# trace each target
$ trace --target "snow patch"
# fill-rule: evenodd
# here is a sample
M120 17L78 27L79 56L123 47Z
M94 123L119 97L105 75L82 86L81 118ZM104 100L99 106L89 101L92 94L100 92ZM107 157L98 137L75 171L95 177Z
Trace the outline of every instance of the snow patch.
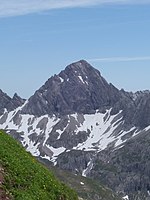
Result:
M44 156L40 156L41 158L51 161L50 157L46 155Z
M67 149L63 147L55 148L51 146L47 145L46 146L53 152L53 156L52 157L54 158L58 156L58 155L62 153Z
M150 129L150 125L148 126L143 130L148 131Z
M84 85L85 83L83 79L82 76L78 76L78 77L81 81Z
M118 114L114 115L111 116L110 113L111 109L109 110L107 110L107 112L103 114L104 113L97 113L90 115L84 115L84 120L85 118L84 124L79 127L78 127L76 131L78 132L81 131L86 131L90 130L90 134L86 141L82 143L80 143L75 147L73 149L83 150L87 151L91 150L95 151L96 149L101 150L107 148L108 144L116 140L115 136L112 136L112 134L119 125L115 126L111 123L113 120L120 112ZM108 114L108 116L105 122L104 121L105 116L107 116Z
M132 127L129 131L121 131L121 133L118 137L117 135L117 142L115 143L115 147L122 145L122 143L123 143L128 140L126 139L127 140L122 140L122 137L127 134L133 131L136 131L136 127Z
M58 130L55 131L60 135L57 137L57 140L59 140L62 134L65 130L68 125L66 127L65 126L63 130L58 129Z
M60 77L59 77L62 84L64 81L64 79Z
M32 154L34 157L35 155L35 157L40 155L40 151L38 149L38 145L41 143L39 143L35 145L35 143L30 140L29 145L26 150Z
M86 185L82 182L80 182L81 185Z
M83 170L82 175L82 176L86 177L88 173L92 170L93 166L93 162L94 161L90 160L87 165L87 168Z
M54 117L50 118L48 118L48 121L45 132L45 139L43 143L43 147L44 146L46 142L49 137L49 134L52 130L54 126L58 123L59 119L55 120L57 119Z
M121 199L125 200L129 200L129 199L128 195L125 196Z

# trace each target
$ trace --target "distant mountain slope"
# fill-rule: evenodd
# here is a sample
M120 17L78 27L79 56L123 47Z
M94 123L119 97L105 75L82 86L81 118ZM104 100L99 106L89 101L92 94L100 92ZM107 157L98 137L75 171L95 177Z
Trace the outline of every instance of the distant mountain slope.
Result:
M61 200L78 200L77 196L74 191L70 189L66 186L62 184L50 173L48 169L47 169L39 163L28 153L12 138L2 131L0 131L0 165L4 170L4 178L3 187L9 195L9 199L20 200Z

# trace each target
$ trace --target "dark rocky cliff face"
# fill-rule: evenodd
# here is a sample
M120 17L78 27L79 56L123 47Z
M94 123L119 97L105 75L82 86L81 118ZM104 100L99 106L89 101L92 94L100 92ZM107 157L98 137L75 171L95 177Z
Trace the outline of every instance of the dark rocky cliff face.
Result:
M50 115L55 114L64 115L74 113L76 112L81 113L94 113L96 109L103 109L111 107L114 104L120 99L120 95L119 90L112 85L107 83L106 81L101 75L99 71L95 69L89 64L86 61L82 60L72 64L66 67L66 69L59 74L52 77L29 99L29 103L26 105L22 111L24 113L33 114L37 116L40 116L44 114L48 114Z
M5 93L1 90L0 91L0 115L2 115L4 111L4 109L8 109L6 110L11 111L22 105L24 105L22 104L26 101L20 97L15 93L12 99L11 97L10 97Z
M124 121L125 119L124 126L127 130L128 129L133 126L140 128L138 129L142 129L144 128L150 124L149 118L146 116L150 115L150 108L149 110L150 102L149 100L150 96L150 92L146 91L142 92L143 93L139 92L132 94L123 90L120 91L121 98L113 105L111 113L114 114L118 112L120 110L122 110Z

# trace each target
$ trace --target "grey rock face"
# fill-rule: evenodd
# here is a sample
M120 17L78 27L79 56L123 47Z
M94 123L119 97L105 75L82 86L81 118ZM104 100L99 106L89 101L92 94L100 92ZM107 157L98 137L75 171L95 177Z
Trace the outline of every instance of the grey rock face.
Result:
M28 114L32 114L38 116L46 114L53 115L53 114L60 115L64 115L74 113L76 112L81 113L94 113L96 109L103 109L111 106L118 101L120 97L120 93L118 89L117 89L112 85L107 83L105 79L101 76L99 71L95 69L89 64L85 61L81 60L66 67L66 69L59 74L52 77L29 99L29 103L23 108L22 113Z
M11 98L5 93L1 90L0 91L0 114L3 114L4 110L4 107L5 109L11 100Z
M137 127L141 130L146 127L150 124L150 117L149 119L150 113L150 92L148 91L139 92L133 93L125 92L124 90L120 90L120 93L121 97L118 102L114 104L112 108L113 108L111 113L113 114L121 110L123 111L123 117L125 121L124 123L124 127L126 130L133 126Z
M16 92L11 100L10 105L10 110L12 110L18 107L23 105L25 101L25 99L23 99L19 96L18 95ZM11 106L12 104L12 108Z
M1 90L0 91L0 115L2 115L4 111L4 109L8 109L6 110L11 111L22 105L24 105L22 104L26 101L20 97L15 93L12 99L11 97L10 97L5 93Z
M141 134L127 142L125 146L120 149L114 151L110 150L105 150L99 153L93 164L93 167L89 174L89 176L99 179L106 185L116 191L124 194L128 194L130 199L138 199L142 200L149 199L150 181L150 158L149 154L150 146L149 148L150 138L150 131L143 131Z
M58 155L58 159L57 166L62 169L68 170L74 172L78 174L82 174L83 170L87 167L87 165L90 161L94 155L94 152L88 152L72 150L72 151L67 152L63 153L59 156Z

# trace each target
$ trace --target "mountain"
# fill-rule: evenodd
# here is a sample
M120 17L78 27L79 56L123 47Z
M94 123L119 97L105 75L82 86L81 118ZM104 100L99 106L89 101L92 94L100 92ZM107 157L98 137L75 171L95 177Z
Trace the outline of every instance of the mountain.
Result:
M3 111L0 118L0 128L5 130L15 138L20 141L23 146L35 156L40 159L48 160L58 167L78 174L96 179L112 189L122 197L132 200L140 199L145 200L150 199L149 182L150 184L149 167L149 160L148 151L150 124L150 91L139 91L135 93L120 90L104 79L99 71L83 60L67 65L64 70L48 79L44 85L40 88L23 104L12 110L3 105Z
M45 114L53 115L64 115L76 113L80 113L85 114L94 113L96 109L104 109L104 107L111 106L120 98L119 91L112 85L107 83L105 79L101 76L99 71L95 69L89 64L86 61L82 60L72 64L66 67L66 69L59 74L52 77L38 90L35 93L29 100L22 110L22 114L31 114L37 116L41 116Z
M31 155L26 152L24 148L20 145L12 138L5 133L0 130L0 156L1 154L0 161L0 199L3 200L8 200L6 199L13 200L11 199L19 200L23 199L24 200L35 200L39 199L46 200L50 199L57 200L78 200L77 194L66 186L58 181L50 171L42 165L35 160Z
M11 97L10 97L5 93L1 90L0 91L0 114L2 115L5 109L8 111L11 111L24 104L25 100L20 97L15 93L12 99Z

